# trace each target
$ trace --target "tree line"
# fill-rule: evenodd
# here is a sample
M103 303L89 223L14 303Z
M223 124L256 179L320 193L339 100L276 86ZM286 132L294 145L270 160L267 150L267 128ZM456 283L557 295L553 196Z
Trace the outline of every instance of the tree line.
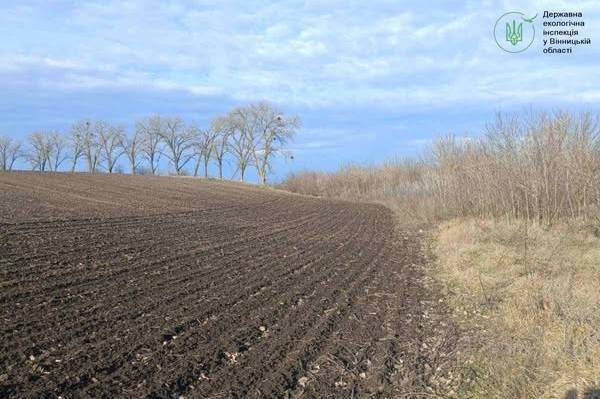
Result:
M569 219L600 220L600 114L587 113L575 114L561 111L553 113L499 114L477 137L467 138L450 135L436 139L425 150L421 158L392 161L376 166L347 165L334 173L304 172L291 175L283 184L283 188L300 193L357 200L386 202L405 217L431 221L456 217L468 217L505 218L509 220L527 220L550 224L556 221Z
M187 123L177 116L152 115L136 122L133 130L128 134L124 126L110 123L102 120L81 120L74 123L69 131L65 134L54 131L36 131L28 135L25 143L9 137L0 136L0 168L4 171L13 170L17 161L22 160L28 163L32 170L43 171L75 170L83 164L88 172L115 173L119 160L126 159L130 173L157 174L161 159L166 158L176 175L188 174L188 167L192 168L194 177L202 172L205 177L209 176L209 165L213 161L218 171L218 177L222 178L225 163L231 160L236 168L233 174L244 181L249 168L255 168L260 183L266 184L268 175L272 172L273 160L277 155L292 156L285 147L294 137L300 125L299 117L286 115L269 103L256 103L235 108L226 113L211 120L208 127L202 129L193 123Z

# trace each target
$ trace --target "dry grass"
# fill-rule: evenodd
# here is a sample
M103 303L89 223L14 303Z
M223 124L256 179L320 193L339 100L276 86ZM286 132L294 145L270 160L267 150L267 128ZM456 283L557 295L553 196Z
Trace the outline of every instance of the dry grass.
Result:
M600 388L600 239L597 231L577 225L559 225L546 229L533 224L498 222L475 219L458 219L441 224L437 231L434 246L439 265L436 273L450 288L450 296L457 315L468 329L476 333L478 345L474 345L464 356L465 360L474 362L464 372L475 382L460 397L489 398L576 398L592 387Z

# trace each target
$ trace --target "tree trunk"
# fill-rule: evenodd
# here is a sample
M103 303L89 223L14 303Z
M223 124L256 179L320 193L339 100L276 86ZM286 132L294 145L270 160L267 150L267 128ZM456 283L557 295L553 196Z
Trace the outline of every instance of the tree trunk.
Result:
M151 171L152 175L156 175L156 171L157 167L155 162L154 157L152 157L151 162Z
M262 167L258 168L257 169L258 174L260 183L263 185L266 185L266 171L267 173L266 167L264 164Z
M194 170L194 177L197 177L200 164L200 159L198 159L195 165Z

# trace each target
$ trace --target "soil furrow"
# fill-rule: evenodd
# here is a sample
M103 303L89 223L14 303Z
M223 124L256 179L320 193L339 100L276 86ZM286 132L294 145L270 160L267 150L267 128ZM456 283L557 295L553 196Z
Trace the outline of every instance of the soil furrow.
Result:
M440 332L424 303L438 303L422 283L420 239L415 233L398 236L391 211L379 205L324 200L239 184L199 179L117 175L0 173L0 355L0 398L85 398L90 397L205 398L209 397L240 398L407 397L426 389L438 364L448 363L444 353L432 353L424 348L436 339L441 339L440 349L452 345L452 340L432 335Z

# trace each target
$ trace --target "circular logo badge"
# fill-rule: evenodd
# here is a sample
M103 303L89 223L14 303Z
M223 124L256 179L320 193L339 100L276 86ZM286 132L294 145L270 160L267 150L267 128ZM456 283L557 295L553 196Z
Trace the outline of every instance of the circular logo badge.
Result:
M507 12L498 19L494 27L494 37L497 44L501 49L507 52L514 53L522 52L529 48L533 42L535 37L535 31L534 20L538 15L528 19L522 12Z

